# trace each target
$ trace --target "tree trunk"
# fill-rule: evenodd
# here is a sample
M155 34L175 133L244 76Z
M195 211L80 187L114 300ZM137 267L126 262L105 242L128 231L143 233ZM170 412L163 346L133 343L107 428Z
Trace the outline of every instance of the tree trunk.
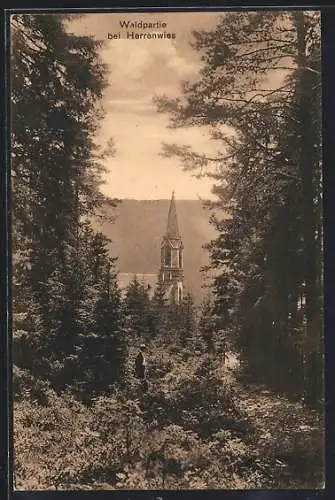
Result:
M306 46L307 30L304 13L300 11L293 14L297 34L298 96L299 102L300 126L298 143L300 172L302 182L303 216L304 258L306 331L304 347L305 379L305 401L310 404L316 404L319 397L316 380L320 377L317 359L320 355L319 349L320 329L320 317L317 281L317 257L316 232L317 228L315 208L316 192L314 179L316 170L319 166L316 160L315 143L315 132L313 128L313 118L311 112L310 92L311 86L311 73L308 69L308 64Z

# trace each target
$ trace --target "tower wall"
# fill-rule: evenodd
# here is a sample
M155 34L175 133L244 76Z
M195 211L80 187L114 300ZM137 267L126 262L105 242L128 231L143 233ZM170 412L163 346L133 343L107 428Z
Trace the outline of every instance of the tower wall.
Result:
M180 234L175 203L174 194L173 193L169 209L166 232L162 239L161 250L161 266L159 274L159 279L165 288L166 298L179 304L183 297L183 280L184 276L183 269L183 247L182 238Z

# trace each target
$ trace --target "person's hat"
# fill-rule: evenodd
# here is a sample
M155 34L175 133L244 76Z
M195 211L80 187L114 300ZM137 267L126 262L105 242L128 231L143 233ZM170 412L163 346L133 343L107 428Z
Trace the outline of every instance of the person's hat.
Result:
M141 344L140 347L142 349L144 349L146 347L145 344Z

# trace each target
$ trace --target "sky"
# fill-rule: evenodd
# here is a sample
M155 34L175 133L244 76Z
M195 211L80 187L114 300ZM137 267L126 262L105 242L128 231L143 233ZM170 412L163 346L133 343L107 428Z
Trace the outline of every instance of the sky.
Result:
M180 96L180 85L183 80L196 78L201 66L199 54L189 45L192 35L192 30L203 29L210 29L216 25L219 14L202 12L184 13L126 13L84 14L81 18L75 17L73 22L69 25L69 30L77 34L91 35L100 40L104 40L101 56L109 69L109 84L104 95L105 118L102 123L98 141L103 144L112 136L117 154L105 164L108 170L103 188L104 193L110 196L121 198L146 199L169 199L173 189L178 199L214 198L211 192L212 181L208 178L198 179L188 172L184 172L178 158L162 158L162 142L166 142L191 145L196 151L215 154L219 146L209 139L205 129L198 128L170 129L168 116L160 114L156 111L153 101L154 96L166 95L172 97ZM166 22L166 28L148 30L175 33L176 39L150 40L126 39L126 31L145 32L139 29L121 28L119 23L123 21ZM111 34L120 34L120 38L110 39Z

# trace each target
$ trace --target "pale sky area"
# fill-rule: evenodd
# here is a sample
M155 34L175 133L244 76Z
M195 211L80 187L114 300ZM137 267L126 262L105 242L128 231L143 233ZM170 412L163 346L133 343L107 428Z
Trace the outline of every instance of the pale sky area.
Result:
M116 156L107 162L108 172L103 190L108 195L121 198L148 199L169 199L174 188L178 199L212 198L211 191L212 181L207 178L198 180L188 172L184 172L177 158L165 158L160 155L162 142L172 142L191 145L197 151L215 155L219 146L210 140L205 130L197 128L170 130L168 126L168 115L158 114L152 101L155 95L178 96L181 80L195 78L201 66L199 55L189 45L192 30L215 27L219 13L194 12L190 13L120 13L86 14L74 21L69 29L78 34L92 35L98 39L103 39L105 43L101 53L110 70L108 87L105 92L104 103L107 118L102 122L99 140L103 143L112 137L116 148ZM126 31L144 32L144 30L120 28L120 20L152 22L160 21L168 23L165 29L151 29L151 31L164 31L177 34L175 39L147 40L125 39ZM120 33L121 39L108 40L108 33Z

